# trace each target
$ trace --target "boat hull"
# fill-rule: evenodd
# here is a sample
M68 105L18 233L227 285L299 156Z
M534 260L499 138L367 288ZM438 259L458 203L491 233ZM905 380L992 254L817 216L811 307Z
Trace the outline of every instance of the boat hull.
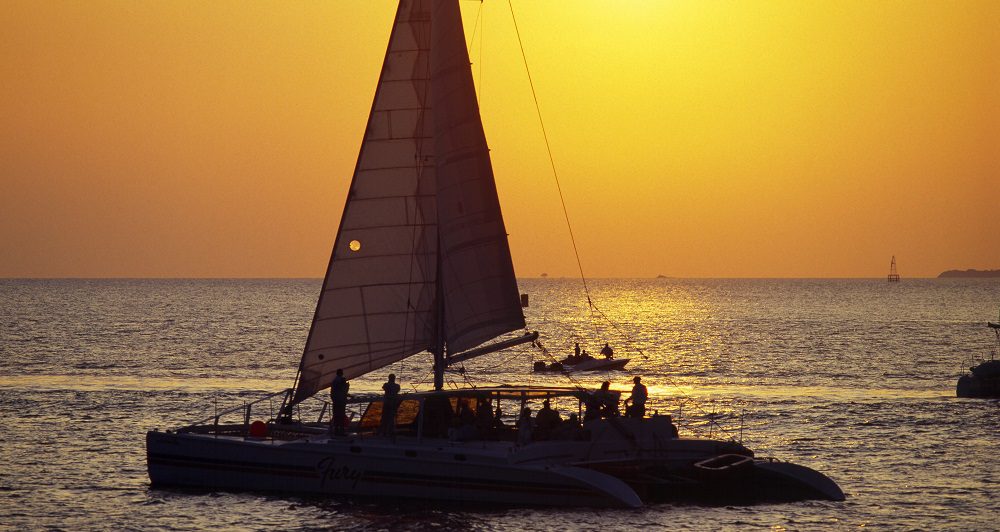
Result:
M975 375L966 375L959 378L956 388L956 396L962 398L1000 398L1000 376L983 377L979 377Z
M559 363L559 365L554 367L538 367L534 371L557 371L564 372L593 371L607 371L622 370L631 359L599 359L595 358L572 364L565 361Z
M623 476L646 503L686 501L704 504L749 504L819 500L842 501L847 497L837 484L823 474L809 468L791 463L766 460L753 460L748 463L730 470L705 472L696 468L673 470L657 467L642 468L643 475Z
M356 438L315 435L288 441L197 433L153 432L147 433L147 461L152 485L211 489L265 491L389 499L424 499L452 503L524 506L636 507L645 503L674 500L759 502L816 499L843 500L844 495L832 480L808 468L787 463L752 460L752 453L737 443L712 440L670 438L667 419L619 419L588 422L585 426L590 438L582 441L543 441L521 446L508 442L421 440L414 438Z
M149 432L147 436L147 456L149 475L153 487L180 487L248 491L270 491L351 497L375 497L383 499L427 499L461 504L587 506L635 507L643 504L633 490L619 479L590 470L562 465L512 464L495 449L484 449L481 453L469 448L436 447L416 444L411 446L385 441L316 440L285 442L196 434Z

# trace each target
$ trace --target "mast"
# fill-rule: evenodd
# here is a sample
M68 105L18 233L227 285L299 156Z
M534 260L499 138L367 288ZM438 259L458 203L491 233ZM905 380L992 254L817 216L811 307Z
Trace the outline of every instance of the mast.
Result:
M442 268L442 262L440 250L440 238L438 241L438 255L436 265L436 283L435 306L436 332L434 347L432 351L433 357L434 385L434 389L438 391L443 390L443 383L444 371L446 367L445 350L445 332L444 321L445 315L443 291L443 286L441 282Z

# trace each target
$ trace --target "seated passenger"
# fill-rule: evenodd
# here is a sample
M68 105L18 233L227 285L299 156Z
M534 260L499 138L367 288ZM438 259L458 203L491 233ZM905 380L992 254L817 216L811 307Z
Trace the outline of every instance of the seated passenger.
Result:
M477 403L475 424L478 435L480 439L487 440L495 439L496 433L493 426L493 415L489 399L480 398Z
M678 430L676 426L672 420L672 416L668 415L667 414L666 418L670 428L670 436L674 438L678 438L679 434Z
M598 396L597 398L596 393L588 395L584 402L584 422L600 419L601 415L601 408L602 404Z
M556 440L570 441L580 439L582 429L577 414L573 413L569 417L568 419L560 423L552 432L551 439Z
M618 401L619 394L615 392L609 391L610 381L604 381L600 390L592 394L592 397L599 407L599 412L598 417L615 417L619 416ZM590 406L588 402L588 411Z
M535 440L542 440L549 439L551 432L561 422L561 417L558 412L550 408L550 403L549 399L544 399L543 406L536 415L535 427L536 431L535 436Z
M449 433L450 439L461 441L466 441L474 439L477 435L475 424L475 414L472 412L468 402L463 399L459 399L458 408L459 406L459 413L453 420L453 426Z
M520 418L518 419L517 426L517 441L519 445L524 445L531 442L532 438L532 422L530 412L530 408L524 407L521 412Z

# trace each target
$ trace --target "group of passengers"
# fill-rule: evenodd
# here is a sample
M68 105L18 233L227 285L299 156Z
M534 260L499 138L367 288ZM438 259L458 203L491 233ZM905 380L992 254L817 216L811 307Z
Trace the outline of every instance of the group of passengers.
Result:
M494 411L490 398L452 398L441 396L425 398L423 408L423 432L426 437L447 437L458 440L501 440L513 435L512 429L504 424L499 401ZM533 418L530 407L523 407L516 423L516 440L522 444L532 441L586 439L586 434L576 413L564 420L546 397L541 408ZM610 381L604 381L599 390L588 395L584 402L583 422L620 416L619 405L620 392L610 391ZM346 407L349 385L339 368L331 384L332 432L336 435L345 435L348 422ZM384 397L378 434L389 436L394 434L394 424L399 402L400 385L395 382L395 375L391 373L383 387ZM643 418L649 391L636 375L630 397L624 403L626 417Z
M338 369L330 387L330 395L332 408L331 427L333 434L339 436L346 435L346 429L349 423L349 419L346 414L346 407L350 383L346 380L342 369ZM399 406L399 396L401 389L400 385L396 383L394 374L389 374L387 382L383 384L384 398L382 404L382 412L378 434L383 435L394 435L396 412Z
M572 365L595 359L584 348L581 352L580 344L576 342L573 355L569 355L561 362ZM600 354L609 360L614 359L614 352L609 343L605 343L604 347L600 350Z
M517 440L519 444L525 444L534 441L559 440L577 440L586 439L587 435L575 413L571 414L564 420L557 410L553 409L549 399L544 399L542 407L532 419L530 407L523 407L517 423Z
M620 416L619 403L620 392L610 391L610 381L604 381L598 391L591 394L585 402L584 422L596 419L616 417ZM629 398L624 401L625 409L625 417L643 418L645 414L645 406L648 399L648 390L641 382L641 377L637 376L632 379L634 384Z
M583 438L583 430L576 414L572 414L565 421L557 410L553 409L549 399L544 400L543 406L535 416L531 416L531 408L527 407L522 408L520 415L513 426L508 426L503 419L503 412L499 404L494 411L491 399L481 397L476 399L457 398L457 413L451 417L451 428L446 432L449 439L462 441L477 440L495 441L500 440L515 440L523 444L528 442L555 439L571 440ZM427 404L428 398L425 403L425 423L424 434L430 437L442 436L435 422L427 423L427 419L436 419L443 413L447 414L451 409L444 410Z

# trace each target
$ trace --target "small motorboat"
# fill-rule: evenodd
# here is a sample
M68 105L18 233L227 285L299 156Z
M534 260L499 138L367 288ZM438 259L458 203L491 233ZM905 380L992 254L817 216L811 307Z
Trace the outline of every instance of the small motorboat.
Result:
M607 358L591 358L570 366L571 371L599 371L622 370L630 360L626 358L621 359Z
M589 371L600 371L623 370L625 366L631 359L625 358L621 359L609 358L582 358L577 361L571 361L574 357L567 357L566 359L546 365L544 361L536 361L533 366L534 371L538 372L549 371L568 372Z

